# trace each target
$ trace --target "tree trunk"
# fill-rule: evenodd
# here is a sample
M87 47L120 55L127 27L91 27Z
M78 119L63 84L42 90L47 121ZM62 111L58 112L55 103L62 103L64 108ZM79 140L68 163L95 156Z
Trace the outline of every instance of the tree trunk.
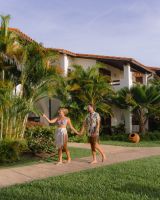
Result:
M21 138L24 138L25 131L28 118L28 115L30 114L27 114L24 119L22 127Z
M139 123L139 133L145 134L145 123L146 125L145 121L146 123L145 114L143 110L140 110L140 115L139 120L140 118Z
M0 139L3 139L3 113L2 111L1 120L1 126Z
M5 77L5 72L6 71L2 70L2 81L4 81Z

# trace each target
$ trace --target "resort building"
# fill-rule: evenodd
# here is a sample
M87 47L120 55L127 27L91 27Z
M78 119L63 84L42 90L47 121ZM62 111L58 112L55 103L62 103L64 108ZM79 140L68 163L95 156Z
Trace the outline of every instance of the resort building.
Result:
M60 65L63 69L66 76L69 71L72 70L72 65L76 64L79 65L83 66L85 68L93 66L97 63L103 63L106 69L102 69L103 74L104 74L108 77L110 81L112 86L116 91L124 87L128 87L129 88L135 84L136 83L140 83L146 85L150 79L152 79L155 73L152 69L140 63L134 59L125 57L107 56L103 55L85 54L74 53L67 50L54 48L53 50L59 52L60 56ZM136 121L136 117L135 117L127 110L123 110L114 106L112 108L114 115L113 117L109 118L108 118L106 123L108 127L115 126L119 124L125 124L125 128L127 133L130 133L139 130L139 126L137 122ZM146 129L149 128L147 124Z
M132 86L136 83L140 83L146 85L150 79L152 79L155 74L160 75L159 70L154 68L148 67L142 64L136 60L132 58L125 57L107 56L103 55L85 54L75 53L67 50L55 48L48 48L51 50L55 51L59 53L59 63L64 72L64 74L66 77L70 70L72 70L72 66L75 64L83 66L85 68L93 66L99 62L103 63L105 67L102 71L104 75L108 77L112 86L116 91L124 87L130 88ZM136 131L138 131L139 127L135 117L127 110L123 110L114 106L113 105L113 110L114 116L107 119L106 123L108 127L115 126L124 122L125 126L126 132L129 133ZM58 108L59 100L43 100L39 106L43 107L44 112L51 117ZM33 40L29 37L17 29L11 28L10 30L14 32L24 39L31 42ZM43 117L39 120L43 121ZM147 124L146 129L149 128Z

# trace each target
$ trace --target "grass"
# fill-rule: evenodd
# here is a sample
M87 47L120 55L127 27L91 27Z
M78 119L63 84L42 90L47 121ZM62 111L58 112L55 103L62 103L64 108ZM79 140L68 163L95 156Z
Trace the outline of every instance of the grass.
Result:
M151 157L145 159L130 161L118 164L98 168L81 172L50 178L44 180L36 181L26 184L13 186L8 188L4 188L0 190L0 199L3 200L29 200L27 199L36 200L89 200L154 200L159 200L160 196L160 173L159 169L160 157Z
M35 164L41 162L52 162L57 160L58 159L56 155L54 158L50 158L42 160L41 158L29 155L30 156L23 156L20 161L18 161L14 163L0 164L0 169L3 168L12 167L23 166ZM69 147L70 153L71 153L71 157L72 159L84 157L90 156L91 154L89 149L77 148L73 147ZM66 156L64 152L63 154L63 158L66 159Z
M119 141L107 140L109 141L105 140L101 140L101 144L112 145L120 146L135 147L160 147L160 141L141 141L138 143L134 143L127 141L129 142L125 141Z
M72 159L86 157L91 156L91 150L83 148L71 147L69 147L70 152L71 156ZM66 155L67 154L63 153L63 159L66 159ZM58 160L58 159L57 155L54 159L54 160Z

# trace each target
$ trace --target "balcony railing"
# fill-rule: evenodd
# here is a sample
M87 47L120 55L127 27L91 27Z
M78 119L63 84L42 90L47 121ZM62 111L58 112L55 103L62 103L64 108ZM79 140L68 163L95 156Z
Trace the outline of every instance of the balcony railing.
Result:
M114 80L112 81L111 82L112 87L113 86L117 86L120 85L120 80Z

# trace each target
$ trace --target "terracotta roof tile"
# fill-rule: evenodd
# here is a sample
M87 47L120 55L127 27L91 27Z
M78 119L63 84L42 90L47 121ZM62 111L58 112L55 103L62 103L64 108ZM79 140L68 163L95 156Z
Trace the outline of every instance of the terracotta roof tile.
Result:
M74 53L70 51L64 49L54 48L50 48L51 50L58 51L60 53L62 53L75 57L87 58L94 59L103 59L112 60L123 61L127 61L134 64L139 66L146 70L147 71L151 72L152 73L155 71L149 67L144 65L133 58L129 57L126 57L112 56L99 55L93 54L88 54Z
M60 48L45 48L48 50L58 51L60 53L66 54L74 57L78 57L94 59L103 59L112 60L127 61L140 67L141 67L147 71L152 72L153 72L160 69L160 68L156 67L152 67L146 66L134 59L130 57L126 57L112 56L99 55L93 54L88 54L76 53ZM37 42L35 41L27 35L20 31L19 29L15 28L9 28L9 30L14 32L26 40L30 42Z
M160 71L160 67L147 67L150 69L154 71Z
M76 53L74 53L70 51L64 49L58 48L47 48L47 50L59 51L57 52L65 54L72 56L75 56L76 58Z
M38 43L35 41L30 37L22 32L18 29L16 28L11 28L10 26L9 30L15 32L17 35L30 42L34 42Z

